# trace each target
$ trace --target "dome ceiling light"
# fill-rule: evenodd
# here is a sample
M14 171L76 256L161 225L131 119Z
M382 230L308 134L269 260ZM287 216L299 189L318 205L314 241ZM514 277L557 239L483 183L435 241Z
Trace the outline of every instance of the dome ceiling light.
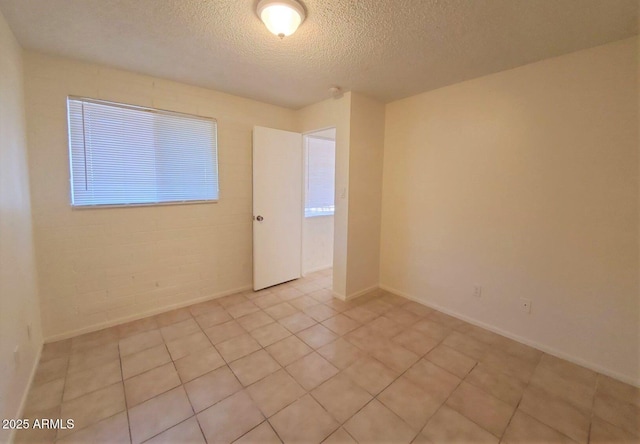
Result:
M268 30L282 39L286 36L293 34L305 19L305 11L301 4L295 0L262 0L258 3L257 10L258 15L264 23Z

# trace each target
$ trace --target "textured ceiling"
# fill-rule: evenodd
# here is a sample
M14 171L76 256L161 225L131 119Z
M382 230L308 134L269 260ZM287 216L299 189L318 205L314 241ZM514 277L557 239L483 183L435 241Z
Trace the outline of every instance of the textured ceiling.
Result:
M282 40L269 33L255 13L255 0L0 0L0 8L22 45L26 48L94 62L210 88L293 108L298 108L329 97L328 86L339 85L345 90L358 91L386 102L443 86L543 59L629 37L637 33L638 0L303 0L308 16L296 34Z

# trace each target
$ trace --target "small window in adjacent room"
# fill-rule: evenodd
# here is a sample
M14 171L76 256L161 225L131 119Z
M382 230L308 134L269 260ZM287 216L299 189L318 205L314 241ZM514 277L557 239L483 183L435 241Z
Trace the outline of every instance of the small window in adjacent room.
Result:
M217 124L213 119L135 106L89 99L68 97L69 143L71 178L71 203L73 207L145 205L207 201L216 201L218 197Z
M327 137L312 135L305 135L305 143L306 153L305 158L305 217L334 215L335 210L335 140Z

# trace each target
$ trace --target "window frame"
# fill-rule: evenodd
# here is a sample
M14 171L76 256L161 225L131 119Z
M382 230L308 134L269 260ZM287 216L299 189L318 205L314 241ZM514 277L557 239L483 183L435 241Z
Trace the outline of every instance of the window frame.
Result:
M124 103L73 95L68 95L66 102L67 133L68 143L69 189L69 199L71 210L80 210L110 208L145 207L181 205L190 205L215 204L219 202L220 198L219 153L218 138L218 122L216 118L158 108L153 108L145 106ZM215 172L216 199L202 199L130 203L88 204L74 204L73 159L73 151L72 144L70 110L69 105L72 100L104 105L156 114L179 116L212 122L214 135L212 148L214 161L211 170Z

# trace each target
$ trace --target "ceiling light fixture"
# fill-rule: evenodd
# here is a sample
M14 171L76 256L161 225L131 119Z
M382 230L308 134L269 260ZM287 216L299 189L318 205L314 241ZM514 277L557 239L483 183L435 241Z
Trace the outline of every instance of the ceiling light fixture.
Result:
M258 3L257 10L258 15L264 23L268 30L281 38L293 34L305 19L305 11L301 4L295 0L262 0Z

